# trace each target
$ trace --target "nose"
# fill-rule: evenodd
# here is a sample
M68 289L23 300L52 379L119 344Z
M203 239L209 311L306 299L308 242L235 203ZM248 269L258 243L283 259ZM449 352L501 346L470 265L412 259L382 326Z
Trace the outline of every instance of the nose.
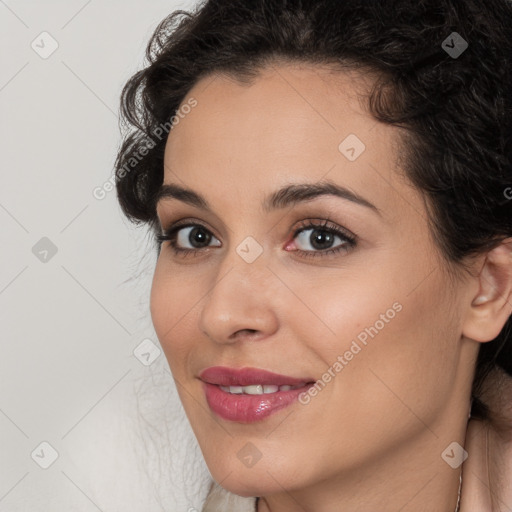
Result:
M209 284L210 290L202 302L199 320L201 331L213 341L220 344L231 344L244 339L261 339L273 334L278 329L278 319L275 305L277 280L271 271L267 268L264 254L251 263L245 262L233 249L231 254L225 258L223 262L212 276L212 280Z

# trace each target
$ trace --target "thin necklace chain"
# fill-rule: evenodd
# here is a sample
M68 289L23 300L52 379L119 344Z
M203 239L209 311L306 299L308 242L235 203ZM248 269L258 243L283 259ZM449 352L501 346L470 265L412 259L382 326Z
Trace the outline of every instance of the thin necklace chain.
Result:
M458 494L458 498L456 507L455 512L459 512L460 508L461 491L462 485L462 472L461 470L460 476L460 480Z
M454 512L459 512L460 510L461 488L462 490L462 472L461 470L460 476L460 480L458 492L458 498L456 508ZM256 500L256 503L258 509L258 503L260 499L259 496Z

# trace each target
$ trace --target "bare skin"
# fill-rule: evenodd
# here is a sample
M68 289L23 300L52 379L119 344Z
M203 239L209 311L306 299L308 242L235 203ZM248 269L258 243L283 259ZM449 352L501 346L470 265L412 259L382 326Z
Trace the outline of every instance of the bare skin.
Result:
M469 420L465 448L469 455L463 466L463 483L461 498L461 512L510 512L512 508L512 378L500 368L496 368L485 381L483 393L481 398L491 411L491 419L484 421L473 419Z
M366 84L353 73L332 73L319 68L285 64L267 69L249 86L221 77L205 77L188 93L199 102L193 112L173 128L166 145L164 182L191 188L209 201L211 212L172 198L161 199L156 211L164 230L182 219L201 226L211 237L209 246L198 249L190 245L190 227L180 229L177 246L195 251L187 256L175 254L169 242L164 242L155 270L151 295L152 320L175 379L182 402L213 478L228 490L242 496L260 496L258 512L315 511L454 512L462 467L452 468L441 455L452 442L464 447L474 366L480 345L495 338L512 312L512 260L510 246L504 244L473 261L474 275L451 275L432 238L422 194L411 186L397 169L398 128L378 124L361 106L358 95ZM394 304L401 306L370 341L308 405L295 404L257 423L243 424L220 419L209 409L198 374L208 366L256 367L299 378L311 376L319 380L358 335L389 312ZM374 207L327 195L269 212L261 207L264 197L287 184L320 183L328 179L362 197ZM315 229L301 227L303 221L326 221L357 237L354 247L341 237L333 239L340 252L328 254L311 246L311 236L294 235L299 227L306 235ZM356 161L350 161L338 146L351 133L367 146ZM257 259L248 264L235 249L250 235L263 250ZM247 468L236 455L249 442L262 454L257 464ZM467 447L482 446L477 422L470 424ZM464 482L464 506L470 511L475 484ZM305 257L314 252L324 256Z

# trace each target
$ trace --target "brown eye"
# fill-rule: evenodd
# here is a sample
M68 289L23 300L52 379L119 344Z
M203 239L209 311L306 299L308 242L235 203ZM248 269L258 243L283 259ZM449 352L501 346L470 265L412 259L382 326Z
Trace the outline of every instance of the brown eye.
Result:
M216 240L208 229L200 224L192 223L180 224L176 225L156 236L157 243L161 246L162 242L169 241L172 248L175 254L184 255L194 253L198 253L203 249L208 248L213 237ZM215 245L221 245L220 242ZM191 248L186 246L190 244Z
M202 226L196 225L183 228L183 227L177 230L177 235L176 239L178 244L182 246L189 243L194 247L191 248L201 248L208 245L213 235Z
M337 226L330 223L327 220L322 223L318 224L312 222L302 223L299 229L294 232L294 241L296 238L305 249L298 248L297 251L307 257L314 257L346 251L352 248L356 245L356 237L346 232ZM332 245L336 243L336 239L340 240L337 245Z

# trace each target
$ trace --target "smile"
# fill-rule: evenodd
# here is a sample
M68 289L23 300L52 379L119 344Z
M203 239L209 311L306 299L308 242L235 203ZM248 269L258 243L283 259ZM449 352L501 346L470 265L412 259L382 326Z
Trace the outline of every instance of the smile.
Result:
M306 391L314 384L315 380L311 378L299 378L291 377L253 368L244 368L240 369L216 366L209 368L200 373L200 378L203 382L203 387L207 403L213 413L225 420L242 423L251 423L260 421L277 412L293 404L301 393Z
M274 385L264 385L256 384L258 385L240 386L219 386L224 391L233 394L244 394L255 395L268 394L275 393L279 391L287 391L304 387L307 383L304 383L296 386L284 385L280 386Z

